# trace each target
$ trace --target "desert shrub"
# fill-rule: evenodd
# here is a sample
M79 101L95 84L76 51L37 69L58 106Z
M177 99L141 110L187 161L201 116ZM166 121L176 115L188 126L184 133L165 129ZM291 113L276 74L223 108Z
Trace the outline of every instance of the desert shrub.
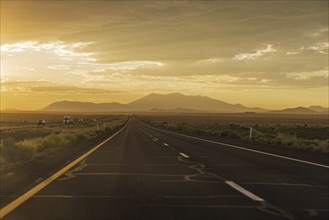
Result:
M313 146L312 149L314 151L318 151L324 153L329 153L329 141L326 142L322 141L320 142L319 142L317 146Z
M66 134L61 134L61 137L65 140L63 141L68 142L65 144L71 144L76 143L78 139L77 138L77 134L72 133L68 133Z
M271 123L260 124L256 123L231 123L229 122L225 123L192 121L177 121L173 120L163 121L147 121L155 126L167 129L174 130L186 133L198 135L208 134L223 137L235 139L249 140L249 132L250 126L254 127L253 132L252 141L263 144L267 144L280 147L285 147L327 153L329 152L329 126L312 126L294 123L287 124Z
M6 163L15 163L20 161L24 161L29 159L33 156L34 152L34 149L32 148L26 147L23 145L17 144L14 139L9 138L1 141L0 147L1 155L1 162Z
M218 134L223 137L234 138L239 138L241 137L240 134L233 130L227 129L224 130L219 132L217 132L213 134Z
M45 155L58 149L64 147L72 146L76 143L92 139L99 134L103 134L104 132L101 125L99 132L95 130L95 124L87 122L68 126L64 126L60 123L52 127L35 127L35 121L34 118L30 124L31 125L19 124L15 121L12 123L6 123L12 127L4 128L0 128L0 135L2 139L0 143L0 163L7 164L27 161L34 158L37 158L40 154ZM127 117L121 117L113 118L106 122L106 126L105 130L112 130L123 124Z
M70 140L69 140L67 135L60 134L56 135L57 134L51 134L51 135L44 137L41 141L39 146L38 147L38 151L42 151L51 148L58 148L67 146L70 144Z
M90 138L90 136L88 134L84 133L80 133L76 134L76 140L79 141L83 141L91 139ZM106 127L107 129L104 130L110 129L107 127Z
M74 134L76 133L69 133L59 134L53 133L45 137L40 138L36 138L26 139L21 141L17 141L13 138L9 138L2 140L0 146L1 154L0 161L3 163L14 163L28 160L32 158L37 152L42 152L47 150L52 149L52 150L68 146L78 142L88 140L94 137L98 133L95 131L91 131L87 132L81 133Z
M240 136L238 135L240 134L234 131L232 131L230 132L228 137L233 138L239 138Z
M229 137L230 131L231 130L224 130L220 132L220 136L225 137Z

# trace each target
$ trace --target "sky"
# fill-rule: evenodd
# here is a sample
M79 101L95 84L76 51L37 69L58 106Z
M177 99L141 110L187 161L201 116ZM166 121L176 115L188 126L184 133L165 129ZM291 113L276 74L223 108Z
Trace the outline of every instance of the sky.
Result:
M95 102L113 102L128 103L151 93L159 93L164 94L178 92L188 95L199 95L206 96L234 104L239 103L249 107L260 107L268 109L280 109L289 107L319 105L327 107L329 98L328 89L328 0L322 0L250 0L230 1L224 0L206 1L60 1L41 0L37 1L1 1L1 109L11 108L29 110L40 109L53 102L63 100Z

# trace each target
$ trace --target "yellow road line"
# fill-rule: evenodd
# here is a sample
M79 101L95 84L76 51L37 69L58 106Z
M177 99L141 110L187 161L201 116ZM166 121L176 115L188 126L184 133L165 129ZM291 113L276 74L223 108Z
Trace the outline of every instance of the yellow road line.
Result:
M78 163L84 159L104 144L110 140L119 133L123 130L124 130L128 123L124 126L124 127L114 134L81 156L48 178L27 192L12 202L1 209L0 210L0 219L1 219L7 215L23 203L29 199L37 193L48 185L66 172Z

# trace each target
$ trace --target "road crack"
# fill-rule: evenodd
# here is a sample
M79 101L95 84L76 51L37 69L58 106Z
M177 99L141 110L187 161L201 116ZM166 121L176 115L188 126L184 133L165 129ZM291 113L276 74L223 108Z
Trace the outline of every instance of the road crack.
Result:
M65 173L66 177L59 178L58 181L62 181L67 180L73 178L77 177L76 176L74 173L82 170L89 165L85 162L87 161L85 160L82 161L78 164L80 165L75 168L76 169L70 170Z

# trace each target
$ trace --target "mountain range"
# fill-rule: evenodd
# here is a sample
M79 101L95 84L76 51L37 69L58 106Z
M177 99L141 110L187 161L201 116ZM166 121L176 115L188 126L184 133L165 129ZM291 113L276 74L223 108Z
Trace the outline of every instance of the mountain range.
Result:
M245 112L262 113L287 114L303 114L324 113L328 114L328 109L321 106L310 106L309 108L301 107L284 109L282 110L272 111L256 107L254 108L247 107L240 104L232 104L222 101L210 98L206 96L188 96L180 93L162 94L157 94L153 93L135 101L125 104L115 102L109 103L95 103L89 102L67 101L63 101L55 102L40 110L42 111L57 112L116 112L114 111L135 112L147 111L154 112L186 112L220 113L241 113Z

